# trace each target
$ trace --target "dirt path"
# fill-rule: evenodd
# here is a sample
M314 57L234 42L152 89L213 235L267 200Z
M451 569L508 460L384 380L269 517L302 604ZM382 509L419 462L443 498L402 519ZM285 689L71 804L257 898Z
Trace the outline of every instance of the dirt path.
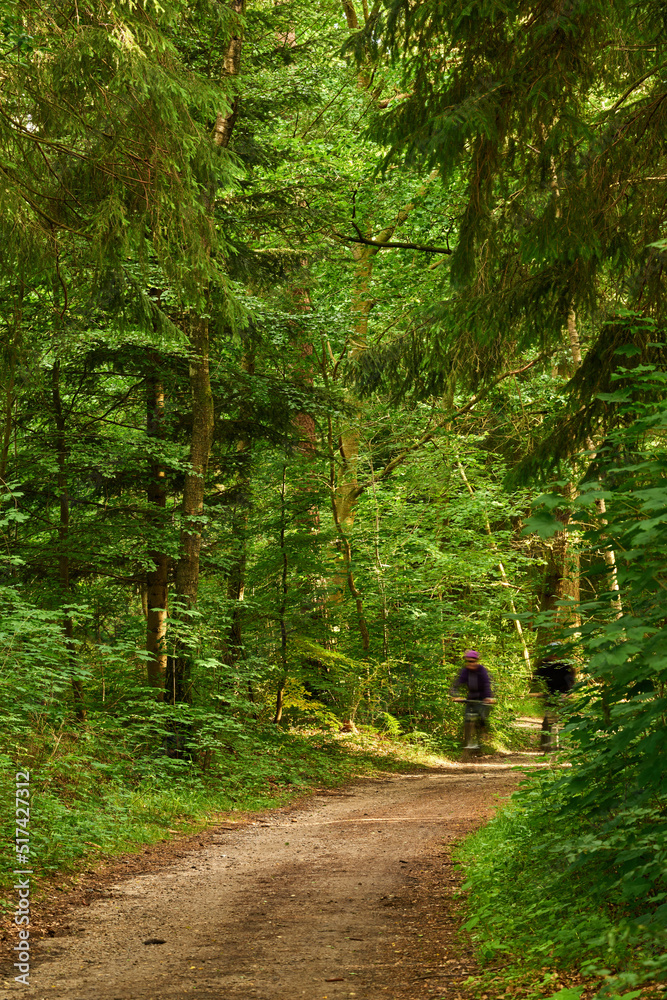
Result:
M316 1000L441 997L445 988L449 999L463 994L458 985L474 968L455 940L450 899L458 880L446 846L492 815L499 797L508 794L518 783L517 764L537 767L542 757L521 754L508 758L484 758L470 765L450 765L417 774L395 775L361 782L340 792L314 796L299 806L275 811L240 828L228 823L212 829L205 845L163 869L117 880L97 902L70 911L66 935L43 939L33 959L29 987L14 983L6 966L0 996L66 1000L250 1000L289 1000L300 997Z

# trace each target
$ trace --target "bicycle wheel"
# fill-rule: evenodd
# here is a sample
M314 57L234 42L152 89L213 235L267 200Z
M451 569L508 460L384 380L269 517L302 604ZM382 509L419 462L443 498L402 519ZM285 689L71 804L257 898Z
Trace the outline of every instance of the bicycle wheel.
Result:
M477 711L470 706L466 706L464 721L464 729L465 749L479 749L479 739L478 735L479 731L479 717Z

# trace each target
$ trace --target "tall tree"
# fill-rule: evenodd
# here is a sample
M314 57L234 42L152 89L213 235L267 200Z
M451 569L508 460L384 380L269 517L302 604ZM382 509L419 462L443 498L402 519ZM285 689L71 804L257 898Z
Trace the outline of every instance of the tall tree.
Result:
M164 686L167 660L166 640L167 634L168 593L170 560L168 554L161 548L149 550L148 555L154 565L146 573L146 634L147 670L149 683L161 692ZM160 357L156 351L151 351L148 358L151 368L146 379L146 420L147 436L159 446L165 436L165 393L164 376L160 369ZM147 490L147 502L156 510L151 528L158 532L164 527L163 521L167 500L167 484L164 464L156 447L149 460L149 478Z

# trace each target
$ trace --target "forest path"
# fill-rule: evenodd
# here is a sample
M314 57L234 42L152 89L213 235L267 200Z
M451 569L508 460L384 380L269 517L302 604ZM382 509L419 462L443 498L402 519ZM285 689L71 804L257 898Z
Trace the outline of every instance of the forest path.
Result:
M5 966L1 996L67 1000L287 1000L302 997L312 1000L442 997L464 996L458 985L475 967L454 940L456 919L449 899L459 883L446 846L486 820L522 777L517 767L549 766L535 753L480 758L469 764L446 764L423 772L368 778L337 792L324 792L243 825L226 823L211 829L207 844L168 867L116 880L95 903L69 911L66 935L43 939L33 958L29 987L14 982Z

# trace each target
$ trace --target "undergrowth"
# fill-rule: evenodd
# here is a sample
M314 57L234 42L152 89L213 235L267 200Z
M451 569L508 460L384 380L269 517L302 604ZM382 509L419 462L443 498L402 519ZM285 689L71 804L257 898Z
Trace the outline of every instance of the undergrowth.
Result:
M143 845L210 825L220 814L273 808L313 788L335 786L362 774L426 766L458 753L461 739L444 726L438 731L404 730L397 719L381 712L375 726L361 725L351 733L340 733L338 719L318 718L308 704L310 716L279 727L262 718L252 720L219 715L198 706L170 706L149 701L142 690L114 716L103 710L91 710L84 726L63 715L59 720L36 712L27 726L24 719L7 718L0 747L1 844L0 913L15 908L12 871L14 867L14 776L17 771L30 771L30 864L35 892L42 878L74 873L90 866L99 858L130 851ZM495 728L492 741L501 746L504 733Z
M634 819L634 834L618 815L606 827L598 818L575 818L560 807L559 775L551 773L534 778L513 796L508 806L460 846L457 857L466 869L468 919L464 928L470 935L485 970L479 985L491 996L553 997L570 1000L648 997L667 973L666 936L664 926L665 872L664 861L665 819L660 809ZM614 826L618 837L628 845L625 860L614 852ZM643 876L628 878L625 872L643 867Z
M399 742L366 727L360 733L340 735L324 730L293 730L269 725L241 726L230 719L195 757L155 753L129 725L116 725L107 717L93 717L82 728L44 728L20 745L5 745L0 772L0 794L5 804L0 828L2 867L0 906L4 912L15 908L13 885L14 795L13 779L18 769L31 771L30 836L30 860L35 890L42 877L74 872L95 863L93 858L116 854L212 823L220 813L276 807L314 787L331 787L372 771L396 771L428 762L430 752L416 741Z

